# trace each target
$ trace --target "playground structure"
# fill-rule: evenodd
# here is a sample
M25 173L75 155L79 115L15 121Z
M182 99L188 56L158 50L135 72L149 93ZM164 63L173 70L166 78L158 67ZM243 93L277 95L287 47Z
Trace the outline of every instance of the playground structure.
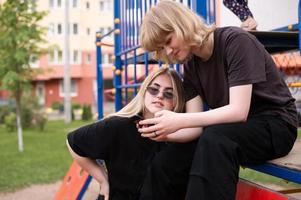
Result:
M115 110L118 111L127 103L129 99L136 95L141 82L148 73L154 69L163 65L164 63L153 61L151 53L142 51L139 44L139 26L145 13L152 5L158 2L155 0L114 0L114 29L104 35L96 33L97 72L98 114L100 120L103 116L103 109L104 97L102 73L101 47L108 44L103 43L102 39L114 32L114 55L114 66L112 70L114 74L114 87L113 92L115 96ZM268 32L254 31L252 32L271 54L281 53L292 50L300 50L301 38L298 32L291 30L300 30L301 26L301 19L300 12L301 0L300 0L298 13L299 19L299 23L280 28L276 30ZM301 163L300 159L296 159L300 152L301 141L298 140L289 156L272 161L262 165L252 166L246 166L249 168L296 183L301 184ZM56 196L56 199L81 199L91 180L91 177L80 169L74 162L70 170L66 176L61 189ZM236 199L242 200L261 199L269 200L286 199L295 199L285 195L291 193L301 192L301 189L296 189L289 191L276 192L244 180L240 180L238 186ZM194 0L178 1L183 3L203 17L207 23L213 23L215 20L215 0L201 0L203 1ZM296 81L287 84L294 89L299 90L301 82ZM168 66L175 68L181 75L182 71L182 66L178 64ZM275 62L282 62L287 58L274 57ZM76 181L78 175L80 180ZM289 69L279 69L285 71Z

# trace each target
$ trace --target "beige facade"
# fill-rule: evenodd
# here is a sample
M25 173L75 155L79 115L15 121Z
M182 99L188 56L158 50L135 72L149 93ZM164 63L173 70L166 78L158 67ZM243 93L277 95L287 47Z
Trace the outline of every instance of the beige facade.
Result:
M69 21L70 59L70 63L79 64L83 61L82 52L95 52L95 35L96 31L101 31L105 33L112 29L113 25L113 0L69 0ZM64 52L63 54L65 27L64 21L65 5L65 0L37 0L37 10L45 10L50 13L43 19L41 26L42 25L48 28L47 39L50 44L56 44L60 49L56 51L49 57L49 63L57 64L61 64L63 61ZM109 43L113 43L113 33L111 36L106 38L105 41ZM106 54L106 49L104 49L104 54Z
M113 0L69 0L69 56L71 83L71 96L74 103L96 105L96 47L95 43L96 37L96 32L100 31L104 34L113 29ZM36 10L43 11L47 11L48 15L42 20L41 25L47 28L46 40L48 41L48 45L54 45L57 47L47 55L42 57L35 65L35 67L46 68L48 73L38 76L34 83L36 89L36 93L41 103L47 107L51 106L54 102L63 102L64 94L63 88L64 66L64 50L65 30L66 32L64 17L65 19L65 10L66 0L36 0L37 6ZM112 65L113 48L104 46L102 49L102 58L104 75L104 79L112 79ZM103 41L109 44L113 44L114 35L112 34L103 40Z

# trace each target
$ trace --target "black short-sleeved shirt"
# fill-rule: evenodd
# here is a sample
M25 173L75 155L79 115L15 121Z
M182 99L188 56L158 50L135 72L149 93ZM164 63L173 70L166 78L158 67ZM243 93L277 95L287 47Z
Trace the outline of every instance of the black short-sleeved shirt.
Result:
M199 57L195 56L184 65L184 85L187 101L199 95L208 106L210 108L217 108L229 104L229 88L235 86L249 84L253 85L249 117L260 115L269 115L278 116L293 126L297 127L297 114L295 105L292 97L273 60L262 44L251 34L239 28L233 27L226 27L222 28L217 28L214 32L214 47L212 56L206 61L202 61Z
M146 138L142 138L136 127L136 120L139 120L136 116L129 118L114 116L80 128L68 134L68 142L74 152L81 156L96 159L101 159L105 160L106 166L108 171L108 175L110 187L110 199L136 199L139 195L139 191L143 183L147 169L153 157L164 145L163 143L159 143Z

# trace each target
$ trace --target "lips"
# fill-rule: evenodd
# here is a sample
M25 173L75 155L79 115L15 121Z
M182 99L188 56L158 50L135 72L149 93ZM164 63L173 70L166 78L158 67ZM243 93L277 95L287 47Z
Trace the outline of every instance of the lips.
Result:
M178 51L177 51L172 55L175 57L177 57L180 51L179 49Z
M162 102L158 101L154 101L153 104L160 107L163 107L164 105Z

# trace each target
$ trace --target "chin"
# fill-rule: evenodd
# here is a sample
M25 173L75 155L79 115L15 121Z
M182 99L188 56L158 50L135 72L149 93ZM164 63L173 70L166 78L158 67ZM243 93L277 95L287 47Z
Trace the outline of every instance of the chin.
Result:
M154 113L164 110L164 108L155 107L148 110L150 111L150 112L154 114Z
M183 64L190 60L192 58L192 54L188 54L186 55L180 56L176 58L174 58L171 60L175 63Z

